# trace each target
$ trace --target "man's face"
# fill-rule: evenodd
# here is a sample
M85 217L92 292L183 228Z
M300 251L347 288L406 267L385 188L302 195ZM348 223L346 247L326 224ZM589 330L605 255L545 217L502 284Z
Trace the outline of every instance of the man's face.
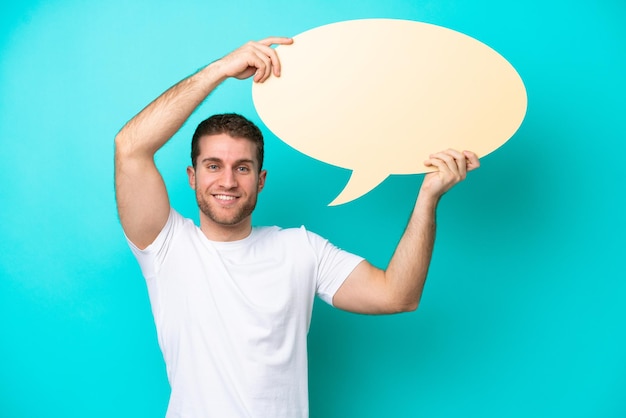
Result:
M234 138L227 134L219 134L203 136L199 142L199 153L196 163L196 168L189 167L187 170L191 187L195 190L198 205L207 222L213 226L232 227L242 226L247 228L251 223L251 215L256 205L258 194L264 186L266 175L265 171L259 172L258 162L256 158L256 146L252 141L242 138Z

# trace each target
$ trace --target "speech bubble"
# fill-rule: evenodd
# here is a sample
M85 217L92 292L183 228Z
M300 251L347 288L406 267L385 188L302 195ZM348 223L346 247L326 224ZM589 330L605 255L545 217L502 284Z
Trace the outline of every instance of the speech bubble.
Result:
M473 38L448 28L414 21L390 19L365 19L340 22L314 28L295 36L293 45L281 45L276 48L282 66L281 77L271 77L263 83L253 83L252 94L255 107L261 119L276 136L300 152L327 163L352 170L348 184L330 206L346 203L367 193L392 174L411 174L426 173L434 169L423 165L431 154L445 149L470 150L482 157L492 152L513 136L523 121L527 106L526 90L520 76L510 63L493 49Z

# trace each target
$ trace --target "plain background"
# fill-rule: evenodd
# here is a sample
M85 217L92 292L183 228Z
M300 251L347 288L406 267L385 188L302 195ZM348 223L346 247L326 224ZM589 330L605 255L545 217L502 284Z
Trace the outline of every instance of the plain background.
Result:
M321 25L349 19L381 17L409 19L440 25L470 35L495 49L515 66L526 85L529 102L527 117L515 137L483 161L483 167L441 200L437 245L422 305L416 313L385 317L370 317L344 313L317 302L310 332L311 417L626 417L626 314L624 188L626 89L626 4L622 1L476 1L362 0L257 1L25 0L0 5L0 417L162 417L170 394L142 276L125 242L116 216L113 189L113 137L123 124L170 85L249 40L274 35L291 36ZM307 227L382 267L387 265L413 205L422 176L392 176L366 196L340 207L326 206L344 186L351 172L306 157L277 139L262 125L266 135L268 180L253 222ZM252 104L250 81L227 81L157 157L175 207L186 216L197 218L195 201L185 176L192 130L201 119L215 112L237 111L260 123Z

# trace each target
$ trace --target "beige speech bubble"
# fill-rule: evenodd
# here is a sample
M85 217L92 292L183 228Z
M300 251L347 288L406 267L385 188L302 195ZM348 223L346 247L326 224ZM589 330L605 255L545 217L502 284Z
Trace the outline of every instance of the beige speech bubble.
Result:
M481 157L495 150L513 136L524 119L527 106L526 90L519 75L509 62L488 46L466 35L443 27L413 21L389 19L366 19L341 22L318 27L295 36L293 44L276 47L282 67L281 78L272 77L262 84L254 83L252 91L254 104L261 119L277 137L301 152L326 163L353 170L350 180L342 192L330 205L346 203L365 194L382 182L388 175L424 173L433 170L423 164L430 154L449 148L474 151Z

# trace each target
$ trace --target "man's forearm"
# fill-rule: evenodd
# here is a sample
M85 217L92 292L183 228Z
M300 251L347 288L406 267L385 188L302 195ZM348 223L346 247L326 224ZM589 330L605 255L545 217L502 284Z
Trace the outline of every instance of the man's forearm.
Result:
M467 172L479 167L480 163L476 154L466 151L447 150L432 155L424 164L437 169L425 176L412 213L404 233L386 270L381 270L364 261L355 268L333 297L333 305L354 312L375 314L392 313L415 310L419 303L432 257L436 228L436 211L440 198L453 186L464 179Z
M402 310L415 310L418 306L426 279L433 251L436 231L436 211L438 199L420 194L417 199L414 209L403 235L389 264L385 273L386 280L393 290L396 300L399 300Z
M159 149L178 131L193 112L205 99L226 77L220 70L219 64L214 63L205 67L167 90L147 106L124 126L117 136L117 145L125 148L127 152L152 155Z
M116 149L118 154L138 156L142 159L153 156L181 127L193 112L218 85L228 77L243 79L253 76L254 82L263 82L272 75L280 76L280 64L276 52L271 46L275 44L286 45L293 43L291 38L271 37L258 42L249 42L226 56L210 64L172 87L151 103L123 127L116 137Z

